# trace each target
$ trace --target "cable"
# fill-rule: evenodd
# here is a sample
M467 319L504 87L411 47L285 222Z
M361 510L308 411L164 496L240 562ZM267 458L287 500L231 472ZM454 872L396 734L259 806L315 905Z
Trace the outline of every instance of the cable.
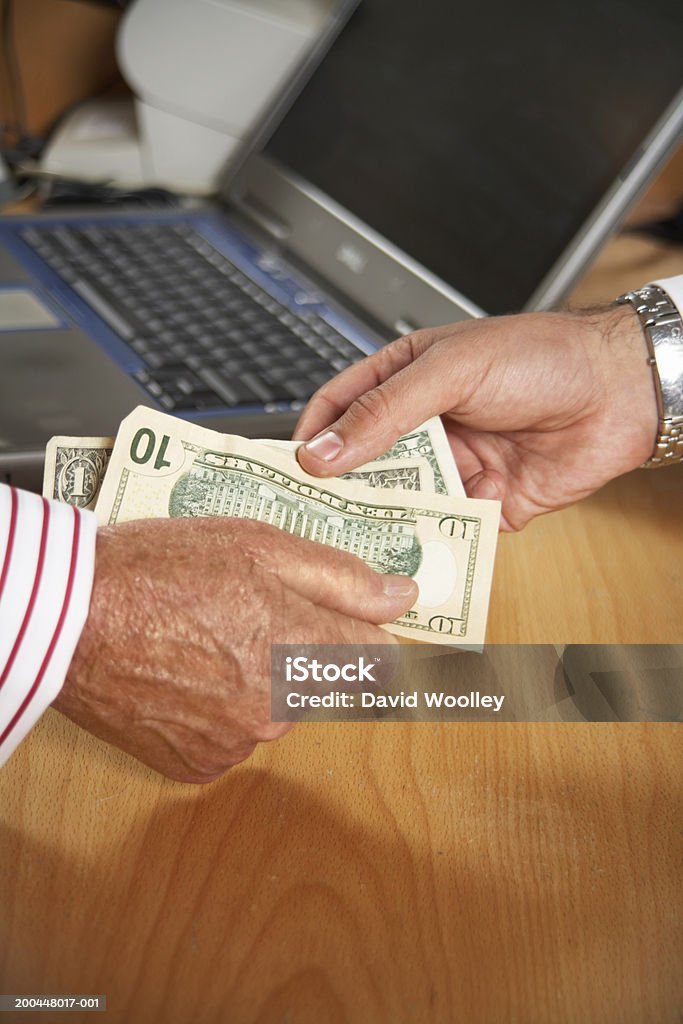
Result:
M180 205L180 198L168 190L153 186L140 189L119 188L104 182L86 182L57 177L48 177L44 179L47 186L42 206L44 209L62 206L139 206L154 208Z

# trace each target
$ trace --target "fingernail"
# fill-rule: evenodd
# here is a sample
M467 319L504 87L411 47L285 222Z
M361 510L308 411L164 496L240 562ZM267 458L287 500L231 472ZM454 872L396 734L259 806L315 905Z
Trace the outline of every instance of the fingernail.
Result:
M304 446L306 450L322 460L326 462L330 462L336 457L343 447L343 439L333 431L328 431L307 442Z
M488 477L484 477L475 484L470 493L470 497L488 500L496 499L498 496L498 488L495 482Z
M382 583L384 592L387 597L407 597L413 595L417 598L418 594L418 589L417 585L411 578L391 575L384 575Z

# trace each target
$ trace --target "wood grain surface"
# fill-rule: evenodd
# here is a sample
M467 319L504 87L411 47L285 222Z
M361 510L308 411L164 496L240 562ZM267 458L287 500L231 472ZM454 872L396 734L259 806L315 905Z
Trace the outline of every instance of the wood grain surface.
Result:
M680 1012L679 904L680 866L680 739L670 727L638 725L411 725L303 726L209 788L196 789L164 781L50 714L2 775L2 942L0 969L3 992L106 993L109 1021L157 1024L315 1022L520 1022L674 1023Z
M675 724L411 724L303 725L209 787L197 788L166 781L50 711L0 774L0 993L107 994L107 1015L80 1013L77 1020L122 1024L675 1024L682 1020L681 952L681 731ZM519 535L501 537L490 616L489 640L510 643L683 643L683 467L622 478L579 506L538 520ZM606 302L625 288L683 268L681 249L623 236L608 245L573 301ZM66 1021L68 1014L8 1014L6 1021Z

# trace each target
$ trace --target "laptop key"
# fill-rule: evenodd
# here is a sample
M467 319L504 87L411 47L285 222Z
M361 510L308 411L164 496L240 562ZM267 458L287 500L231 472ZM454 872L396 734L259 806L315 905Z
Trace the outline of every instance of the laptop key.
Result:
M290 378L283 381L281 385L285 390L288 396L298 399L304 400L309 398L313 392L311 386L308 381L301 379Z
M143 355L155 349L155 344L153 340L144 336L140 337L134 337L129 343L131 348L139 354Z
M198 376L209 389L213 391L229 406L234 406L240 403L239 393L229 381L218 371L212 368L203 368L198 371Z
M113 331L125 340L132 338L136 332L133 325L127 321L118 311L111 306L107 298L96 291L92 286L82 279L77 279L71 282L71 286L87 304L91 306L94 310L108 325Z
M178 398L176 405L176 411L205 410L222 407L226 403L216 393L208 390L203 390Z
M168 361L167 357L163 353L156 351L148 351L140 354L146 366L153 370L157 370L163 368Z
M155 380L151 380L146 384L144 385L146 390L156 398L160 397L163 392L162 388Z
M286 366L277 366L279 367L270 366L261 370L261 376L271 385L276 389L280 382L289 379L291 376L292 369L291 364Z
M175 383L177 389L185 395L191 395L204 390L204 386L200 379L190 374L186 374L186 375L178 377Z
M339 352L343 356L353 362L357 361L364 358L365 354L357 348L351 343L342 340L337 346Z
M261 401L265 403L273 401L276 396L274 392L269 388L267 384L254 373L249 372L241 374L240 383L250 388Z
M57 265L57 261L46 260L52 269L56 271L65 282L71 284L79 278L79 273L71 267L65 264L61 265Z
M321 371L315 371L308 373L308 377L312 384L315 390L321 387L331 379L331 375L329 372Z

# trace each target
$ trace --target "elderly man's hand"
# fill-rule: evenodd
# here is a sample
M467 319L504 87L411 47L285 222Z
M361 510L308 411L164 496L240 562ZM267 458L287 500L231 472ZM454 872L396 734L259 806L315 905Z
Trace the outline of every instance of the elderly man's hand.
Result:
M209 782L251 754L257 742L277 738L292 726L270 720L270 664L272 643L394 643L394 639L375 624L391 621L409 608L417 598L417 586L405 577L377 575L354 557L253 522L209 519L142 520L100 530L98 536L95 580L90 613L64 687L54 706L87 730L130 753L163 774L185 782Z

